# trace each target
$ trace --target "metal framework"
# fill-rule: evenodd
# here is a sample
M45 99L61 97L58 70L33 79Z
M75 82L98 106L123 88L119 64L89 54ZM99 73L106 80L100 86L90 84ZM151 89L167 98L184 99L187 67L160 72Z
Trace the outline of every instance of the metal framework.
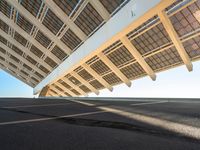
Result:
M200 0L153 0L154 5L145 10L139 10L135 7L143 5L144 0L136 0L135 2L128 0L74 0L70 1L66 0L61 1L57 0L0 0L0 67L7 72L34 88L36 93L40 92L40 96L86 96L92 92L98 95L100 90L106 88L111 91L115 85L123 83L130 87L131 81L148 75L152 80L156 80L156 73L162 71L185 64L189 71L193 71L192 62L200 59ZM116 23L124 20L115 20L123 12L130 12L132 18L137 19L123 18L128 22L126 26L122 28ZM110 31L106 41L100 41L98 35L105 36L103 31L109 27ZM91 50L87 50L89 42L93 44ZM78 59L78 54L84 54L85 57ZM65 67L66 64L72 64L70 68ZM111 28L115 21L116 28ZM97 44L91 42L96 40ZM109 34L113 31L114 35Z

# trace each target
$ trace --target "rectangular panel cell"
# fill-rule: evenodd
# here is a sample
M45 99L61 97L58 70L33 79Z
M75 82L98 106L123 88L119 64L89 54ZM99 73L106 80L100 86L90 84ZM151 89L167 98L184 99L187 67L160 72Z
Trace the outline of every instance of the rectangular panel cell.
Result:
M9 65L16 69L17 69L17 66L10 62L9 61Z
M117 9L120 5L121 4L126 0L100 0L100 1L106 9L110 14Z
M18 58L12 55L10 55L10 58L14 60L15 62L19 63L20 61Z
M0 42L1 42L6 45L7 44L7 40L3 37L0 35Z
M20 73L21 71L24 75L28 76L29 74L23 70L20 70Z
M99 81L95 80L91 81L90 83L94 88L99 89L105 88L104 87Z
M129 79L136 78L136 77L145 75L145 71L143 69L139 64L140 63L136 63L129 65L120 69L121 72Z
M17 32L15 30L14 39L24 46L26 45L27 41L26 39Z
M101 60L96 61L95 63L91 64L91 66L90 67L99 74L101 75L102 74L106 72L111 71L109 67Z
M23 68L24 66L27 70L32 71L32 68L29 66L25 64L23 64Z
M174 47L172 48L171 48L156 54L145 59L146 61L152 69L156 71L159 70L163 69L175 64L182 63L182 61L176 49Z
M17 19L17 25L20 27L29 34L30 34L31 30L32 30L33 26L27 19L20 14L18 12Z
M47 64L53 68L55 68L57 65L57 63L50 58L48 57L47 56L45 60L44 60Z
M50 71L47 69L42 65L39 66L40 70L42 70L44 73L49 74Z
M77 26L87 35L88 35L96 29L103 21L103 19L99 14L93 7L89 2L86 6L76 19L75 21L74 21Z
M72 83L76 85L80 85L81 83L79 80L72 76L68 78Z
M144 54L152 51L161 46L170 42L171 41L166 31L161 23L144 33L131 41L132 43L140 53L141 54L143 55Z
M14 45L12 45L12 50L16 52L18 55L22 56L23 55L23 51L19 49L19 48Z
M0 52L4 54L6 53L6 49L5 51L4 49L0 47Z
M85 93L91 92L91 90L84 85L82 85L78 88L82 89Z
M93 77L93 76L84 69L79 72L78 73L84 80L88 81L94 78Z
M30 51L38 57L40 58L43 54L44 53L35 46L33 44L30 49Z
M37 61L35 61L32 57L28 56L25 58L31 63L34 65L38 64L37 63Z
M44 78L41 74L36 71L34 74L38 76L39 78L43 79Z
M69 28L61 39L71 50L74 50L81 42L81 41L77 35L76 37L76 34L71 30Z
M112 85L122 82L120 78L113 73L110 73L108 74L104 76L103 75L103 79L107 82Z
M73 89L71 90L74 94L78 95L81 95L77 90Z
M35 39L43 46L46 48L48 47L51 42L51 40L39 30L36 35Z
M8 33L9 27L6 23L1 20L0 21L0 29L7 33Z
M63 25L63 22L49 9L48 8L47 14L46 14L42 23L54 34L56 35Z
M183 44L185 48L185 49L190 57L191 58L195 58L195 59L200 57L200 36L198 36L196 37L191 39L183 43Z
M58 80L58 82L68 89L71 89L72 87L62 80L60 80L62 79Z
M11 11L11 7L5 0L1 0L0 3L0 12L1 12L7 16L9 19Z
M58 58L61 60L62 60L68 56L63 50L56 45L52 50L51 52Z
M121 47L107 55L107 56L117 67L126 63L129 61L133 60L134 58L130 52L123 46Z
M26 9L35 17L36 17L40 9L42 2L42 0L21 0L21 5Z
M198 0L198 1L190 5L184 9L177 13L171 17L170 18L171 21L176 31L180 37L187 34L200 28L200 16L199 18L200 12L200 1Z
M72 11L73 11L77 4L78 4L79 0L53 0L62 10L64 12L69 16Z

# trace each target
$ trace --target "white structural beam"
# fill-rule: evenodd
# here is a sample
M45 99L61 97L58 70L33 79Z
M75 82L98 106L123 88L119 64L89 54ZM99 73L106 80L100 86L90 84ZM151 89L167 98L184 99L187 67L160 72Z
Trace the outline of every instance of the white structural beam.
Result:
M188 71L192 71L193 70L193 66L189 57L189 56L186 51L182 43L181 42L181 41L172 24L165 11L163 10L158 13L158 14L162 23L166 30L173 43L179 54L181 58L186 66L188 70Z
M99 82L106 88L110 91L112 92L113 91L113 87L105 81L102 77L103 76L101 76L93 70L90 66L85 63L81 65L83 66L82 67L88 72Z
M151 79L155 81L156 80L156 76L154 72L151 68L146 62L142 56L137 50L135 47L130 41L127 37L128 36L123 36L125 37L121 38L121 41L123 44L133 56L142 67L147 74L151 77Z
M0 29L0 35L1 35L8 41L12 44L14 45L21 50L27 55L28 55L34 59L36 61L41 64L45 65L45 66L48 70L52 70L52 68L43 60L36 56L33 56L36 54L33 54L30 50L19 43L10 35L6 34L5 32Z
M35 71L36 71L42 75L45 76L47 75L38 68L32 64L23 57L19 55L16 57L18 58L24 63L30 67ZM2 43L0 46L2 48L12 55L15 56L17 53L10 48L5 45Z
M29 42L35 46L39 49L46 55L56 62L58 64L60 64L62 61L57 58L56 56L51 53L50 52L49 50L45 48L36 40L30 35L17 25L14 22L14 21L5 16L1 11L0 13L0 17L2 21L3 21L13 29L16 31L22 36Z
M49 84L51 84L55 82L81 65L93 57L124 36L139 26L147 20L157 15L158 11L162 11L177 0L151 0L151 2L146 5L148 1L144 0L135 0L133 1L131 0L113 16L97 31L88 39L73 53L62 63L50 74L41 82L34 88L34 93L36 94L44 87Z
M85 80L78 74L74 71L70 74L77 79L84 85L93 92L97 95L99 94L99 91L96 89L90 84Z
M21 5L17 2L19 1L13 0L7 0L8 4L9 3L17 9L15 10L17 10L27 19L34 25L40 29L45 35L53 41L62 49L69 55L71 54L71 52L70 48L69 48L62 42L50 31L37 19L28 11Z
M101 60L114 72L116 76L117 76L129 87L131 87L131 81L120 71L118 67L113 64L103 53L99 53L98 55Z
M59 6L57 6L55 2L51 0L45 0L46 3L51 10L62 20L65 24L69 26L69 27L83 42L87 37L83 31L67 16L61 9Z
M61 88L67 93L72 96L78 96L75 94L64 86L60 83L58 82L54 83Z
M104 20L105 21L106 21L110 18L110 14L109 13L102 4L99 0L90 0L90 3L96 10Z
M86 94L82 89L78 88L80 87L74 84L68 79L65 77L63 77L62 80L72 87L74 89L80 93L82 95L87 96L87 92Z

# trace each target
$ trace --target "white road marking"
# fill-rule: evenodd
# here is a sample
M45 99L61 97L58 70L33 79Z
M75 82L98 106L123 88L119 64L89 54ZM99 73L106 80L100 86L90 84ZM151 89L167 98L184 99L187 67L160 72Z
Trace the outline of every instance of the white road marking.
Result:
M3 108L9 108L7 109L12 108L24 108L37 107L42 107L55 106L68 105L72 103L60 103L58 104L48 104L34 105L28 105L18 106L14 106L8 107L10 106L6 107L0 107Z
M153 102L147 102L141 103L131 104L129 104L133 106L146 105L156 104L163 103L167 103L169 101L155 101Z
M152 125L163 128L164 129L177 133L190 137L194 138L199 140L200 138L200 128L187 125L166 120L158 118L148 116L140 114L129 112L123 111L121 110L108 107L98 107L99 109L116 114L129 118L142 122L147 124Z
M4 122L0 123L0 126L4 125L19 124L23 123L38 122L42 121L53 120L63 118L74 117L83 116L97 114L107 112L104 110L105 111L100 110L102 111L89 112L85 113L81 113L77 114L67 115L55 117L50 117L44 118L32 119L22 120L16 121Z
M197 103L195 104L200 104L200 100L198 101L181 101L175 100L173 101L168 101L171 103L181 103L192 104Z
M95 106L95 104L90 103L76 100L68 100L70 101L81 104L88 106Z

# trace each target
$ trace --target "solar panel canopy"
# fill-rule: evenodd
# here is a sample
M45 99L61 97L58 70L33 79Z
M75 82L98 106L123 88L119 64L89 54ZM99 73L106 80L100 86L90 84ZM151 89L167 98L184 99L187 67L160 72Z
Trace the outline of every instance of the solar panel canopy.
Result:
M154 81L156 80L156 73L170 69L181 65L185 65L188 71L192 71L192 62L200 59L200 0L154 0L150 1L140 0L38 0L0 0L0 68L32 87L35 94L40 93L40 96L86 96L90 93L94 93L98 95L100 90L107 88L108 90L113 91L114 86L123 83L130 87L134 80L147 76Z

